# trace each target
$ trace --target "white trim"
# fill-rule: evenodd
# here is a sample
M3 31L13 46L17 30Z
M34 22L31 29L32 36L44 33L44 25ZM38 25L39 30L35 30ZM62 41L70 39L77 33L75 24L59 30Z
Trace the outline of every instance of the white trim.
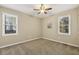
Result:
M60 43L65 44L76 47L79 47L79 45L74 44L70 43L67 43L60 41L53 39L42 37L44 39L50 40L55 42L59 42Z
M14 43L2 46L0 46L0 48L3 48L15 45L27 42L38 39L40 38L32 38L34 39L30 39L19 42Z
M6 36L13 35L17 35L18 33L18 16L6 13L2 13L2 36ZM16 17L16 33L9 34L5 34L5 25L4 27L5 23L4 24L5 20L4 17L5 19L5 15Z
M65 15L67 16L59 16L58 19L58 34L66 35L70 35L71 33L71 19L70 15ZM60 23L59 23L61 18L63 18L64 17L69 17L69 33L61 33L60 30L59 25L60 27Z

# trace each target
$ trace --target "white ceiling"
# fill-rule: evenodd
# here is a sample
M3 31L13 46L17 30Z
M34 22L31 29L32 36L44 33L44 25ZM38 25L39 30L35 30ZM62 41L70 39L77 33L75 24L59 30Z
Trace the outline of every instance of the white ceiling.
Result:
M52 11L49 11L48 14L42 14L38 15L36 11L32 10L35 8L38 9L40 6L40 4L1 4L1 6L13 9L19 11L26 13L26 14L38 17L42 18L50 16L60 12L74 8L78 7L78 4L50 4L46 5L45 3L46 7L50 7L53 8Z

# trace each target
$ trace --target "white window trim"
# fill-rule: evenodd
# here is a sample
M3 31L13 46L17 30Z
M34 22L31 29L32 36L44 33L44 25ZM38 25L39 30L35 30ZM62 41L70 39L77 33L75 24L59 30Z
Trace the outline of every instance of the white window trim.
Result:
M62 16L58 17L58 34L65 35L71 35L71 26L70 28L71 24L71 19L70 15L65 15L67 16ZM64 17L69 17L69 26L68 24L69 28L69 33L61 33L60 30L60 26L59 28L60 24L60 19Z
M6 13L2 13L2 36L6 36L13 35L17 35L18 33L18 16ZM16 33L11 33L13 34L9 33L11 34L5 34L5 15L16 17Z

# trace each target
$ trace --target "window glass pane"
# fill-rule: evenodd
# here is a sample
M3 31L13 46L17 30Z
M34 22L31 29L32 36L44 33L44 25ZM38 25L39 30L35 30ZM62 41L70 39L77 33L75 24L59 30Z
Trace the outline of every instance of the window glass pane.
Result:
M62 17L60 20L59 25L60 31L59 29L60 33L69 33L69 17L67 15L66 17Z
M7 34L12 33L16 33L16 17L8 16L6 14L5 19L5 34L6 34L9 33Z

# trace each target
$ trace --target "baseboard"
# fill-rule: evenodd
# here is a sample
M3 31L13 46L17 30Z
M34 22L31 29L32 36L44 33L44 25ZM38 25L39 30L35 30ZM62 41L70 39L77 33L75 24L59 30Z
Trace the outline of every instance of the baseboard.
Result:
M40 38L32 38L34 39L23 40L25 41L17 42L12 44L4 45L6 46L1 46L0 48L3 48L15 45L27 42L38 39Z
M41 38L45 39L57 42L61 43L72 46L77 47L79 47L79 45L69 43L61 42L63 41L59 41L52 39L43 37Z

